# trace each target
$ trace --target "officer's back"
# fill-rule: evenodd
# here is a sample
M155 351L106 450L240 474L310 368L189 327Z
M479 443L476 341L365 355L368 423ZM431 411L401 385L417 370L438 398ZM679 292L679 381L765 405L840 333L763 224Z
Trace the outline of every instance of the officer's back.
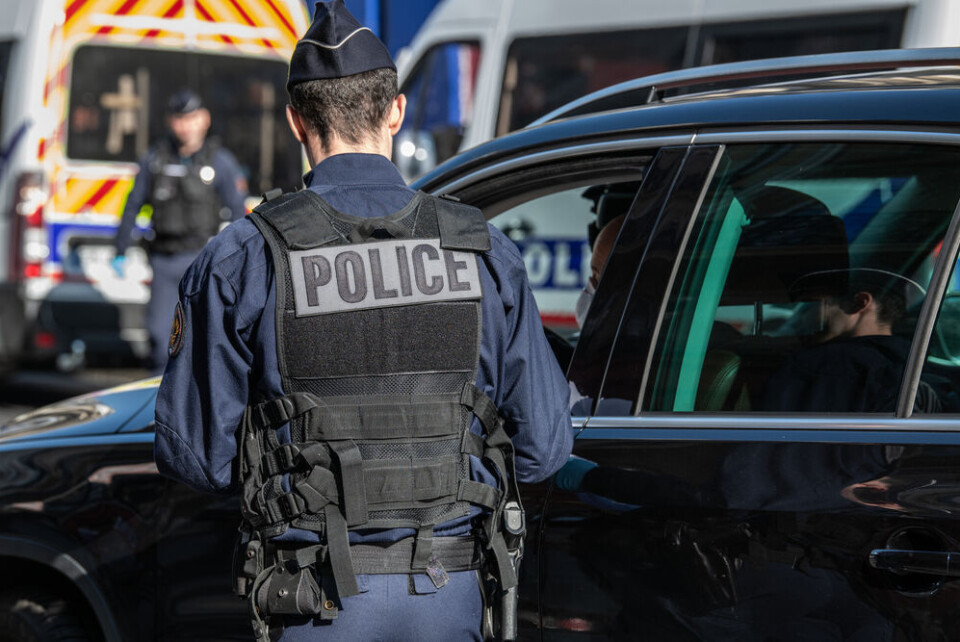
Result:
M158 397L156 453L159 470L200 490L221 492L242 487L243 533L235 586L251 602L255 634L261 639L283 624L283 639L481 639L482 583L489 585L488 602L509 610L523 520L504 521L502 515L519 516L515 483L543 481L563 464L571 449L567 386L545 339L520 254L476 209L409 190L390 160L392 138L402 123L406 99L397 93L395 69L383 45L336 1L318 5L315 21L295 51L290 67L288 120L313 166L304 191L271 199L209 243L184 277L169 362Z

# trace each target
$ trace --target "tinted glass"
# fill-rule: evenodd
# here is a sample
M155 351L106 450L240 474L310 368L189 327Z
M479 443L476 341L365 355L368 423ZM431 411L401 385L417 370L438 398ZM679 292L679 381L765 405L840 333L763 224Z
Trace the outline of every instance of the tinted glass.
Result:
M301 184L302 164L300 146L289 131L285 118L287 65L284 61L195 53L96 46L78 48L74 56L71 75L67 145L67 155L73 159L108 161L136 162L150 144L164 134L165 107L169 96L182 88L189 88L198 93L211 113L211 134L235 155L249 183L251 193L263 192L278 186L290 191Z
M684 27L667 29L627 31L526 38L519 38L512 43L508 52L496 135L501 135L524 126L565 103L596 90L633 78L678 68L682 65L687 31Z
M758 59L835 52L893 48L900 47L905 11L897 10L854 14L843 14L806 18L739 22L721 25L705 25L700 32L700 65Z
M676 278L657 345L644 403L646 411L728 411L893 413L919 310L930 278L932 262L960 194L960 152L950 148L836 143L734 146L727 149L698 217Z
M923 369L915 412L938 412L954 414L960 413L960 263L955 263L944 297L940 304L938 315L930 340ZM929 394L931 389L940 403L939 407L931 407L923 402L923 395ZM939 250L938 246L931 255L928 262L932 266L932 262Z
M428 51L401 87L401 91L407 98L407 110L403 127L395 142L393 158L407 178L416 177L458 152L464 132L472 121L475 98L474 92L480 60L480 47L477 42L441 44Z
M9 41L0 41L0 118L3 114L3 104L5 100L6 90L6 83L8 75L8 71L10 58L13 47L13 43Z

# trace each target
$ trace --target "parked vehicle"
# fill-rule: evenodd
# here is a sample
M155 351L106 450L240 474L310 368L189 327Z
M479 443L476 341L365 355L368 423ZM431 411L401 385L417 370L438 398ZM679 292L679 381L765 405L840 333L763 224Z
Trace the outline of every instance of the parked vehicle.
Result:
M932 49L839 54L725 65L640 79L583 99L543 123L462 153L419 181L418 187L478 205L494 223L514 230L582 224L584 240L594 217L625 217L580 332L566 341L551 331L574 394L575 460L552 482L523 489L529 527L520 588L521 640L949 640L960 636L954 557L960 549L960 431L960 352L956 279L960 236L960 50ZM246 604L230 595L231 550L237 522L237 498L201 496L158 475L151 459L155 380L46 407L18 418L0 430L0 561L8 578L0 592L0 630L22 616L15 603L71 617L67 623L108 640L248 639ZM898 383L859 392L880 400L851 412L837 405L770 409L768 398L805 352L814 349L831 304L812 289L866 271L898 284L902 306L886 340L904 348L888 360ZM802 73L805 80L720 90L717 83ZM663 96L679 86L694 89L707 83L711 91ZM811 72L847 75L810 78Z
M2 0L0 8L8 18L0 27L0 78L2 82L2 122L0 128L0 239L0 364L62 356L61 366L77 365L85 355L108 355L118 360L148 349L141 305L147 300L151 275L142 249L132 247L125 279L110 270L111 242L141 155L164 131L164 105L170 94L187 86L201 95L212 114L212 134L237 156L253 194L277 186L292 189L299 184L302 165L300 148L287 129L283 112L287 61L298 36L307 24L305 7L300 0L262 0L240 3L223 0L139 2L116 0ZM139 225L142 230L149 224L150 211L144 210Z

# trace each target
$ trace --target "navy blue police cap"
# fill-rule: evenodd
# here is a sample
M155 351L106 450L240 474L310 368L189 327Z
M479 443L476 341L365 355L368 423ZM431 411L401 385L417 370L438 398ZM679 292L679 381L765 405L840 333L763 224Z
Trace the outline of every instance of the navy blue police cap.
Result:
M297 84L314 80L341 78L381 68L397 69L385 46L369 28L363 27L345 6L343 0L316 3L314 19L304 36L298 41L290 62L287 86L288 91Z
M167 107L167 113L173 115L180 115L187 114L202 108L203 104L201 98L189 89L181 89L169 97Z

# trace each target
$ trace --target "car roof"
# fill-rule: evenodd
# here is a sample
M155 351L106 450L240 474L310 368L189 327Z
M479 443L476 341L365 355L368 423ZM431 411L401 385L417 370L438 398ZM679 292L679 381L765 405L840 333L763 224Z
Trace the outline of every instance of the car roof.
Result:
M695 132L705 129L762 128L785 126L827 127L907 127L940 131L960 129L960 48L932 48L804 56L690 69L629 81L591 94L561 107L522 130L488 142L457 155L414 183L415 187L428 190L490 159L521 155L533 147L562 145L587 137L594 138L655 135L658 131ZM835 73L884 67L883 71L805 78L798 80L742 85L746 78L769 80L791 74ZM664 97L662 91L687 87L709 85L707 91ZM736 87L715 87L717 83L741 83Z

